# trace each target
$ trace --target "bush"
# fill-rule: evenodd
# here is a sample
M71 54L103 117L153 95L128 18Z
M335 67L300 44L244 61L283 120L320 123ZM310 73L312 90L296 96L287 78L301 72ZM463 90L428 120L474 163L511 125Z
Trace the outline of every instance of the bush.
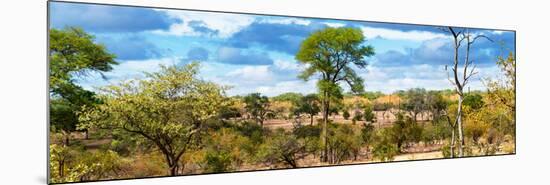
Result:
M441 151L444 158L449 158L451 157L450 144L444 144L446 145L442 146ZM456 147L453 153L455 154L452 156L457 156L458 152L457 153Z
M293 129L293 134L298 138L317 137L319 137L321 132L321 129L319 125L306 125L302 126L296 127Z
M211 136L207 138L203 146L206 153L202 163L206 166L204 168L205 172L221 172L230 171L236 169L245 161L250 159L250 153L244 148L251 148L250 146L251 144L249 139L241 135L236 131L230 128L223 128L218 131L208 133Z
M348 111L344 111L342 116L343 116L344 119L347 120L349 119L351 115L350 114Z
M436 141L441 141L447 138L451 138L451 129L449 125L448 127L448 124L440 122L436 122L433 124L426 125L423 129L422 136L422 141L427 144L432 143Z
M396 144L392 143L386 139L382 139L381 141L377 142L374 146L372 150L372 154L374 158L379 160L383 162L388 161L392 161L395 156L399 153L399 149L398 149Z
M366 106L365 110L364 111L364 116L363 114L365 121L369 122L373 123L372 122L376 121L376 118L373 111L373 106Z
M409 117L405 117L401 114L397 114L397 120L390 129L386 132L389 137L389 142L396 144L399 151L401 151L402 147L410 142L419 142L422 138L422 134L423 128L414 121Z
M226 151L211 151L206 153L205 160L206 167L204 171L208 173L212 173L225 172L233 170L232 159L232 155Z
M370 144L373 138L375 133L374 134L375 129L373 125L371 124L364 124L362 129L361 130L361 136L364 142L365 143Z
M272 166L277 167L281 165L294 168L298 167L297 161L301 159L307 155L306 150L305 144L303 140L299 140L296 136L286 132L282 129L277 129L274 134L270 137L259 147L258 152L256 157L257 161L262 162L268 165Z
M118 177L119 172L124 171L123 167L128 165L128 161L122 158L115 152L110 150L90 152L54 144L50 146L50 157L51 183L68 182L108 179Z
M359 111L355 111L354 114L353 120L358 121L362 121L363 119L363 114Z
M341 124L331 124L328 132L327 145L328 151L327 155L329 163L334 164L338 164L345 160L353 159L354 160L358 157L363 141L360 130L356 128L357 126Z

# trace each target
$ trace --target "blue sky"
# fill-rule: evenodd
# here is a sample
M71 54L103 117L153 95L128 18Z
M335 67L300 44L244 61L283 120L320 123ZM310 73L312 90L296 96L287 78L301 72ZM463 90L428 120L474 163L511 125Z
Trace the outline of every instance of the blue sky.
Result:
M143 78L142 71L150 72L158 70L160 64L169 65L183 65L192 61L201 61L201 78L221 84L233 87L228 91L228 95L241 95L257 92L272 96L287 92L315 93L315 79L306 82L295 77L305 68L293 58L301 41L314 31L327 27L353 27L361 29L366 39L365 43L375 48L375 55L367 59L369 66L364 69L356 68L356 72L365 79L366 91L380 91L388 93L408 88L421 87L428 89L451 89L444 67L452 62L451 36L436 27L427 26L319 19L220 13L113 6L50 2L50 27L59 29L68 26L78 26L95 36L97 42L105 45L109 51L117 55L118 64L113 71L106 73L106 81L97 74L75 80L86 89L95 90L99 87L134 78ZM497 56L514 50L515 32L474 29L469 30L474 34L484 34L496 42L478 40L472 49L472 57L479 73L470 84L471 89L485 89L480 79L488 77L497 77L501 75L495 63ZM349 89L343 84L344 89Z

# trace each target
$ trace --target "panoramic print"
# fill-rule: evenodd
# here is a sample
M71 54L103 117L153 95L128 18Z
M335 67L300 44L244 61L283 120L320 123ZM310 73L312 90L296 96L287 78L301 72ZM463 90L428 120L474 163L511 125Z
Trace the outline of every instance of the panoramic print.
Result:
M49 183L60 183L155 177L357 164L515 154L516 82L515 31L504 30L281 16L60 2L49 2L49 66Z

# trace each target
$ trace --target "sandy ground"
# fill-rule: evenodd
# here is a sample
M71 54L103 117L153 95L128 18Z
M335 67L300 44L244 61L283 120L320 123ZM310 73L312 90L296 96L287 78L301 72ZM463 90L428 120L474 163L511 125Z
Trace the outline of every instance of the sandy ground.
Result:
M376 121L372 124L378 128L382 128L391 126L394 121L395 123L396 117L394 113L398 112L395 110L390 111L373 111L376 117ZM264 126L271 128L280 128L289 129L293 127L294 119L269 119L264 121ZM345 124L352 124L351 118L347 120L342 117L344 116L338 115L333 115L328 118L336 123ZM423 122L429 120L430 116L427 112L424 114L418 114L417 117L418 121ZM300 121L302 125L310 125L310 119L308 116L304 116ZM313 124L316 125L321 116L314 116ZM356 121L356 124L362 125L366 121ZM402 112L405 113L407 112Z

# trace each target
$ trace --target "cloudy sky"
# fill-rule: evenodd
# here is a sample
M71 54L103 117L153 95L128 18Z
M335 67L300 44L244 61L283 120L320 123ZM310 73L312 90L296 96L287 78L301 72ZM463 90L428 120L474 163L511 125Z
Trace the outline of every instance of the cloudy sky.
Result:
M409 88L420 87L428 89L451 89L444 66L452 63L451 36L434 26L425 26L383 23L269 16L158 9L50 2L50 27L59 29L68 26L78 26L96 37L96 42L105 45L109 51L117 55L118 64L113 71L106 73L107 80L95 75L75 80L82 86L91 90L123 80L143 77L143 71L149 72L158 70L159 64L170 65L183 65L192 61L201 61L201 78L232 87L228 92L229 95L240 95L257 92L272 96L287 92L312 93L316 91L315 80L305 81L295 78L304 67L293 58L301 43L311 32L327 27L353 27L361 29L366 39L365 45L374 46L376 55L368 58L369 66L364 69L356 68L356 72L364 78L366 91L381 91L387 93ZM470 85L471 89L485 89L479 78L494 77L501 75L495 63L497 56L514 49L515 32L474 29L470 29L475 34L483 34L495 41L478 40L472 49L472 57L478 68L479 73Z

